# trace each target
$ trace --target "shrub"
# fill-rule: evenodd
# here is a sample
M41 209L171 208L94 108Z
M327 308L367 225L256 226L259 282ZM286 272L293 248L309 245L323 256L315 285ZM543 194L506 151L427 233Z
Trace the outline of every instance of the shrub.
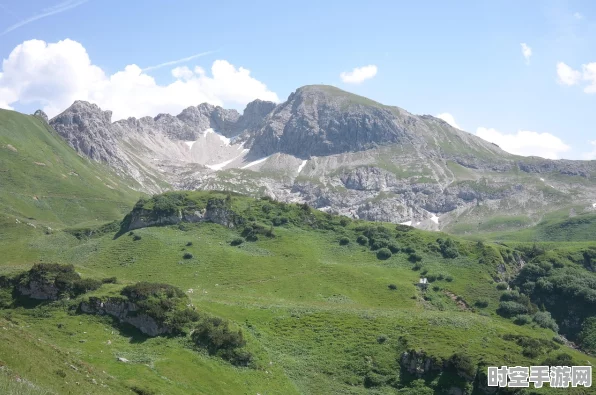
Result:
M186 243L186 246L192 246L193 244L194 243L190 241Z
M501 282L497 284L496 287L499 290L506 290L508 288L508 284L505 282Z
M378 250L376 255L378 259L383 260L385 260L391 258L392 254L390 250L386 248L382 248Z
M361 245L367 245L369 243L369 239L365 236L363 235L359 235L357 239L357 242Z
M553 357L549 357L542 362L542 365L547 366L570 366L577 365L573 360L572 356L570 354L564 353L560 353Z
M342 227L345 227L349 225L350 223L350 219L345 217L341 217L339 222Z
M399 252L400 250L399 246L394 242L389 242L387 248L394 254Z
M517 302L513 301L503 301L499 303L499 308L497 309L497 313L505 317L510 317L522 314L526 314L529 310L528 307Z
M516 316L515 317L513 321L513 322L518 325L524 325L528 324L532 322L532 317L526 314L521 314Z
M350 242L349 238L344 236L339 239L339 244L342 245L348 245Z
M425 269L421 271L420 274L422 275L426 275L428 273L428 269Z
M420 263L416 263L412 268L412 270L416 271L421 269L422 268L422 264Z
M288 218L284 217L275 217L274 219L273 217L272 224L275 226L280 226L284 225L288 223Z
M210 316L205 316L200 319L191 335L191 339L196 346L207 350L212 355L217 355L226 360L238 366L247 366L252 362L253 358L249 352L239 349L247 344L240 329L236 331L230 328L230 323L222 318Z
M379 240L374 240L371 245L371 250L387 249L390 243L388 240L384 239L377 239Z
M79 279L73 283L73 287L72 288L74 295L80 295L90 291L96 290L100 288L103 284L101 281L93 279Z
M133 241L138 241L142 239L143 238L139 235L135 234L133 237Z
M395 290L397 289L397 285L393 284L389 284L388 287L390 290Z
M488 307L489 303L488 299L484 298L480 298L475 302L475 306L479 307L480 308L484 308Z
M65 378L66 377L66 373L61 369L59 369L55 371L55 374L62 378Z
M236 246L240 245L244 243L244 239L240 237L236 237L238 238L234 238L230 243L231 246Z
M386 342L388 338L386 335L379 335L377 338L377 342L380 344L382 344Z
M455 243L452 239L444 239L440 238L436 240L439 246L440 250L440 251L444 258L453 259L459 256L459 251L458 253L457 247Z
M580 343L583 349L591 353L596 353L596 317L593 316L588 318L583 322L581 331L579 337Z
M468 355L461 353L455 353L449 358L448 363L448 368L459 375L467 379L475 376L477 368L474 364L472 360Z
M104 284L117 284L117 277L108 277L110 278L105 278L100 281Z
M417 253L413 253L409 255L408 260L413 263L419 262L422 261L422 257L418 254Z
M432 283L433 282L437 280L437 276L433 274L428 274L427 277L428 282Z
M183 258L186 259L191 259L193 258L193 254L189 252L185 252L183 255Z
M447 275L445 278L445 279L447 282L451 282L453 281L453 277L451 275Z
M546 311L536 312L533 318L534 322L535 322L540 326L543 328L548 328L554 331L554 332L558 332L559 328L555 320L552 318L550 313Z

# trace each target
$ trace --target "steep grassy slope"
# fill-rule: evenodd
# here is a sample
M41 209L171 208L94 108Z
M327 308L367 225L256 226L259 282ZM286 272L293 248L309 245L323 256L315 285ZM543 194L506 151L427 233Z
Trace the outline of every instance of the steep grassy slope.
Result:
M45 225L53 228L85 222L113 220L121 217L123 212L141 195L133 189L134 183L118 177L105 167L79 156L40 118L0 109L0 228L4 228L9 223L14 223L16 219L36 225Z
M236 213L234 229L208 222L143 228L128 232L129 221L124 221L122 231L99 232L90 236L91 232L35 232L27 236L26 248L15 250L0 268L5 273L29 268L34 261L73 263L81 274L99 279L116 275L119 283L104 286L92 295L109 295L125 285L139 281L166 282L184 289L201 314L207 313L233 320L243 331L257 363L253 368L236 368L218 358L193 350L185 337L147 338L128 328L115 326L110 318L75 314L67 308L77 301L45 303L0 311L0 337L0 365L53 393L131 393L132 388L154 394L220 393L275 394L400 394L415 379L399 363L404 351L423 351L437 361L447 361L458 352L469 357L474 366L483 364L534 365L565 352L578 364L596 363L596 359L552 340L556 333L531 322L520 326L496 313L505 292L496 288L499 281L515 281L521 258L530 259L527 250L451 238L444 234L415 230L409 227L353 221L298 206L217 193L196 192L179 194L173 193L138 203L132 214L155 218L213 207ZM426 385L439 395L454 387L472 386L455 373L446 370L425 375ZM425 292L415 285L421 276L433 281ZM563 264L577 271L586 269L570 260ZM16 350L39 349L38 353L16 355ZM0 251L9 251L6 241L0 239ZM580 388L560 393L589 393ZM129 363L117 362L117 356L129 359ZM545 388L537 393L559 393ZM390 256L379 253L386 248Z

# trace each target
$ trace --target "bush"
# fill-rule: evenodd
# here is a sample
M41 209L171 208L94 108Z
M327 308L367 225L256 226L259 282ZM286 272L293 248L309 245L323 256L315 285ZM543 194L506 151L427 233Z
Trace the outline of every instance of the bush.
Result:
M100 288L103 284L101 281L93 279L79 279L73 283L73 287L72 287L74 295L80 295L90 291L96 290Z
M183 255L183 258L186 259L191 259L193 258L193 254L189 252L185 252Z
M274 219L273 217L272 224L275 226L280 226L284 225L288 223L288 218L284 217L275 217Z
M344 236L339 239L339 244L342 245L348 245L350 242L349 238Z
M437 276L433 274L428 274L427 276L427 280L430 284L431 283L437 280Z
M386 260L390 258L391 258L392 254L390 250L386 248L382 248L380 249L379 249L376 255L378 259L382 260Z
M421 269L423 267L421 263L416 263L412 268L412 270L416 271Z
M447 282L451 282L453 281L453 277L451 275L447 275L445 278L445 279Z
M417 253L413 253L409 255L408 260L413 263L419 262L422 261L422 257L418 254Z
M240 237L236 237L238 238L234 238L230 243L231 246L236 246L240 245L244 243L244 239Z
M389 247L390 242L388 240L384 239L377 239L379 240L374 240L371 245L371 249L373 250L377 250L385 248L385 249Z
M235 365L242 366L248 366L253 360L252 354L246 351L241 349L246 343L241 330L232 330L228 321L218 317L208 316L204 316L197 324L190 338L196 346L207 350L212 355L217 355Z
M475 302L475 306L480 308L484 308L488 307L489 303L488 299L484 298L480 298Z
M506 290L508 288L508 284L505 282L501 282L497 284L496 287L499 290Z
M558 332L559 328L555 320L552 318L550 313L546 311L542 311L536 313L533 318L534 322L535 322L540 326L543 328L547 328L553 330L554 332Z
M532 322L532 317L526 314L521 314L516 316L515 317L513 321L513 322L518 325L524 325L528 324Z
M584 350L593 354L596 354L596 317L593 316L588 318L583 322L581 331L579 335L580 344Z
M444 258L453 259L459 256L459 251L458 253L457 247L455 243L452 239L447 239L445 240L441 238L440 237L437 241L440 251Z
M387 248L394 254L400 252L400 249L396 242L389 242Z
M143 238L139 235L135 234L133 237L133 241L138 241L142 239Z
M357 242L361 245L367 245L369 243L369 239L365 236L364 235L360 235L359 237L358 235Z
M397 289L397 285L393 284L389 284L388 287L390 290L395 290Z
M505 317L512 317L517 315L524 314L528 313L529 311L528 307L517 302L513 301L503 301L499 303L499 308L497 309L497 313Z
M186 246L192 246L193 244L194 243L190 241L186 243Z
M117 277L108 277L110 278L105 278L100 281L104 284L116 284L117 282Z
M459 375L467 379L472 378L475 376L477 368L474 364L472 360L468 355L461 353L455 353L449 358L448 363L448 368Z

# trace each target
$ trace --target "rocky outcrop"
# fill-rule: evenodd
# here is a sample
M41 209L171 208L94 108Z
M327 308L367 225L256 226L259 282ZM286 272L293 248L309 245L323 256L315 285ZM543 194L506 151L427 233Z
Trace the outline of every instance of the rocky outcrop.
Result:
M80 303L79 308L80 312L87 314L109 315L115 318L121 323L126 323L131 325L138 329L143 333L149 336L157 336L172 333L172 329L164 325L159 323L153 318L146 314L139 314L139 309L137 305L123 298L106 298L104 299L93 297L88 300Z
M130 220L127 231L146 227L172 225L184 223L213 222L229 228L235 227L237 223L237 216L233 211L225 208L217 207L208 207L200 210L188 210L180 209L174 214L164 214L158 213L153 210L137 209L132 211L130 215Z
M17 286L17 291L20 295L30 297L28 298L39 300L58 300L60 296L60 291L58 287L52 282L40 280L31 280L25 284L21 284Z
M431 356L426 355L423 351L419 352L413 350L409 351L403 352L400 358L400 366L409 373L420 377L433 372L441 372L445 367L443 361Z

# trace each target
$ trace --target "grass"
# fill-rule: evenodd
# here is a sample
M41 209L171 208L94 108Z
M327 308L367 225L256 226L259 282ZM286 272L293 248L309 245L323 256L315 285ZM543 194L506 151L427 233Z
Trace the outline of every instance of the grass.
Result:
M54 228L78 224L85 221L102 221L119 219L140 194L128 186L136 183L118 177L104 166L79 156L61 137L46 124L37 118L6 110L0 110L0 198L0 212L13 220L17 218L25 222L40 224Z
M422 258L422 268L430 275L441 277L424 293L416 287L421 272L413 270L407 254L400 252L381 262L371 250L356 243L356 227L367 222L351 220L347 225L316 229L292 224L301 209L290 205L287 225L274 227L275 236L231 247L230 243L241 231L210 223L186 224L183 231L177 226L155 227L134 230L142 238L136 242L128 233L114 239L114 233L99 233L79 239L71 232L44 233L33 229L27 234L27 249L13 253L7 269L27 268L36 260L74 264L82 276L95 278L118 277L118 284L107 284L89 295L116 295L121 287L140 281L168 283L192 292L187 293L199 311L229 319L242 329L248 342L247 347L256 357L258 369L236 368L220 359L191 349L186 338L144 338L129 329L116 327L105 317L72 315L57 305L33 309L19 308L7 311L12 321L2 321L0 355L13 355L15 346L27 350L44 345L37 354L3 361L14 371L24 374L39 361L56 358L69 376L79 374L67 365L89 367L96 382L102 380L117 394L137 385L157 393L316 393L339 394L390 393L389 386L365 388L365 376L373 373L403 381L397 361L404 350L421 349L436 357L448 358L457 351L463 351L475 361L489 360L499 364L534 364L554 352L531 359L523 356L521 346L502 337L511 334L549 340L554 336L552 331L527 325L521 327L495 313L501 291L496 290L497 265L504 262L480 261L482 254L475 242L456 239L460 257L445 260L431 248L437 238L447 235L414 230L398 233L391 224L386 224L399 246L412 246ZM42 362L45 367L31 375L41 387L55 392L90 393L96 388L87 377L63 379L54 372L56 363ZM266 215L262 208L268 201L234 197L230 206L244 215L255 215L264 225L276 215L276 204ZM596 359L563 346L578 361L596 363ZM206 201L207 196L226 196L222 194L190 193L196 202ZM479 299L489 300L487 308L476 309L473 303ZM351 239L348 245L338 245L340 235ZM335 220L317 212L318 220ZM131 363L117 362L116 357L126 357ZM193 255L193 259L181 259L185 251ZM505 263L512 276L516 268ZM456 296L470 307L463 309ZM9 250L1 239L0 250ZM389 290L388 284L395 284L398 290ZM387 341L376 341L382 334ZM499 251L500 246L487 245Z

